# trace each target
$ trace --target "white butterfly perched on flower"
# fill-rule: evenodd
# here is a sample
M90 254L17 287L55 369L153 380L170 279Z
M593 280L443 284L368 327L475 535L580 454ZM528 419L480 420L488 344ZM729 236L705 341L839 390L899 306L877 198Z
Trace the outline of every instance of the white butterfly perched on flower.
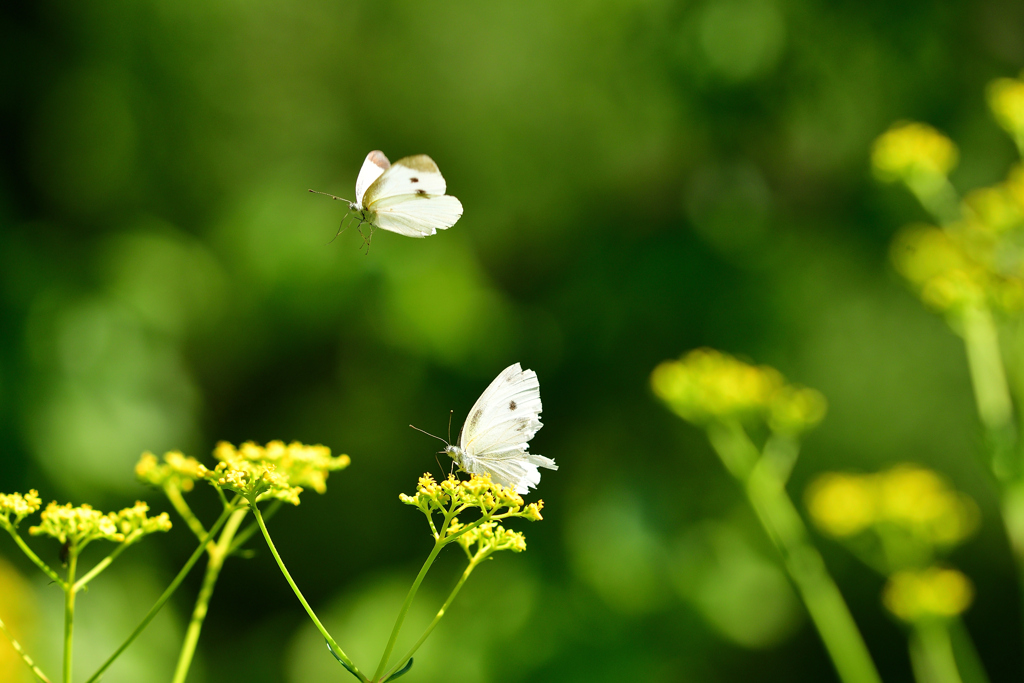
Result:
M456 223L463 213L462 203L456 198L445 194L446 183L434 161L427 155L417 155L401 158L392 165L382 151L374 150L366 156L356 180L356 199L352 201L314 190L310 191L348 202L350 210L359 221L357 228L363 223L407 236L421 238L435 234L438 229L447 229Z
M527 452L528 442L542 426L539 418L542 408L537 375L533 370L523 370L518 362L500 373L485 390L472 407L460 433L458 446L446 443L445 451L462 470L470 474L489 474L492 480L521 494L538 485L541 477L538 467L558 470L553 459Z

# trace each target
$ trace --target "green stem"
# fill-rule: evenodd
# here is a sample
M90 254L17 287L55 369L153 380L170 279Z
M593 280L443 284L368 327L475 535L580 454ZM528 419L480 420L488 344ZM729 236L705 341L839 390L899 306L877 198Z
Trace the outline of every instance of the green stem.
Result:
M958 617L949 621L947 625L955 659L958 663L959 670L964 683L991 683L989 678L972 639L962 619Z
M52 580L63 588L66 582L52 569L35 554L28 546L13 526L4 526L18 546L28 558Z
M370 681L377 682L382 680L382 676L394 647L406 616L414 598L428 571L442 548L465 533L492 518L490 515L486 515L472 523L465 526L456 533L446 536L446 533L451 521L459 512L454 510L449 510L445 515L445 520L436 538L434 547L421 568L408 593L397 618L387 645L373 677Z
M254 533L259 530L259 525L255 522L251 522L246 528L236 534L234 539L227 552L227 556L234 553L251 538ZM281 500L275 498L268 506L266 511L263 515L264 522L270 520L283 505Z
M64 645L63 662L63 683L71 683L72 677L73 642L73 634L75 603L77 588L75 584L75 578L78 556L78 548L72 543L69 551L67 577L65 591Z
M191 665L204 621L208 611L208 606L225 559L229 554L229 548L238 528L248 511L243 508L233 512L226 524L216 545L209 548L208 562L200 592L197 598L171 683L184 683Z
M910 653L915 677L919 683L962 683L955 659L949 632L943 623L935 620L915 625L910 637Z
M425 641L442 618L472 572L490 553L479 553L472 559L448 597L422 635L405 655L399 659L395 666L384 676L383 680L386 680L408 662L419 648Z
M855 622L838 588L826 569L823 559L810 542L807 530L796 508L770 463L757 463L746 477L739 477L751 505L769 536L781 555L785 565L802 598L843 683L881 683L881 679ZM725 462L749 462L759 452L738 424L718 426L712 443Z
M8 630L5 624L0 619L0 629L8 639L15 650L39 681L43 683L52 683L49 679L34 662L20 644Z
M199 519L194 514L182 495L179 486L168 483L163 486L164 492L170 502L180 516L200 541L206 535L206 531Z
M260 511L254 500L250 500L249 503L263 536L283 575L314 624L331 647L336 656L342 661L344 665L362 681L368 681L365 677L352 662L328 632L306 600L292 578L278 552L269 534Z
M171 583L127 639L101 666L85 683L95 683L112 664L131 644L143 631L173 594L198 560L206 551L207 544L226 522L235 509L234 505L239 497L237 497L226 507L185 564Z
M1003 483L1020 476L1022 467L1013 454L1015 438L1012 401L1002 357L997 326L989 310L981 306L972 306L963 312L963 335L971 378L974 390L979 418L987 433L993 450L992 468L998 479Z
M105 558L95 566L85 575L75 582L73 587L76 591L80 590L92 580L112 564L120 554L136 541L142 534L141 530L128 538L118 546Z

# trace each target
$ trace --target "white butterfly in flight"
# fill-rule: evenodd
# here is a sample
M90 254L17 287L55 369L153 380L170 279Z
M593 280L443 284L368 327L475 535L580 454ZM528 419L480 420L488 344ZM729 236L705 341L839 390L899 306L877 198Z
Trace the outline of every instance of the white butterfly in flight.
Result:
M460 433L458 446L446 443L445 451L464 472L481 475L490 474L492 480L523 495L538 485L541 477L538 468L558 469L553 459L527 452L528 442L542 426L539 417L542 408L537 375L533 370L523 370L518 362L500 373L480 396L470 411Z
M417 155L401 158L392 165L382 151L374 150L367 155L358 174L355 187L356 199L352 201L326 193L310 190L348 203L350 211L358 220L357 230L364 223L406 236L421 238L435 234L438 229L447 229L456 223L463 213L462 203L456 198L445 194L446 183L434 161L427 155Z

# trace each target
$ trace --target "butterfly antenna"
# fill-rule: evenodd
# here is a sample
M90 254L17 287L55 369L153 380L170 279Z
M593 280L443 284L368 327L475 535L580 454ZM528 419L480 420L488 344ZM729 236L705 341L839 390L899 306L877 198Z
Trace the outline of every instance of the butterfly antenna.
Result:
M307 190L311 193L320 194L329 197L335 200L344 201L350 203L354 203L350 200L340 197L324 192L318 191L311 189Z
M442 438L432 434L410 424L409 426L415 430L419 431L425 434L441 441L447 445L448 447L449 443Z
M453 408L452 410L451 408L450 413L448 428L448 443L452 442L451 441L451 425L453 413Z

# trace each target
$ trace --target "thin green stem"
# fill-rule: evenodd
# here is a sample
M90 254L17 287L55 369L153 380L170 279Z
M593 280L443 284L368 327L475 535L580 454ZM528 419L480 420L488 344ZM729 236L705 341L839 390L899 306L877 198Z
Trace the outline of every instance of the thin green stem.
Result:
M163 491L177 512L200 541L206 535L206 531L199 519L194 514L182 495L180 487L170 483L166 483L163 487Z
M472 572L490 553L478 553L470 562L448 597L431 622L420 637L407 653L400 658L394 667L388 671L382 680L386 680L407 663L432 632L444 615Z
M4 622L0 619L0 629L8 639L16 651L38 680L44 683L51 683L50 680L34 662L20 644L8 630Z
M761 461L754 465L745 478L739 476L749 501L770 538L778 550L790 575L800 594L843 683L881 683L881 679L853 618L838 588L826 569L823 559L811 543L804 523L771 462ZM739 425L719 425L711 442L725 462L750 462L759 452Z
M143 631L173 594L198 560L206 551L206 546L225 523L235 510L234 504L238 501L238 495L234 500L226 507L183 567L136 628L122 644L85 683L95 683L113 663L131 644Z
M71 683L72 677L73 643L73 635L75 604L77 589L75 585L75 579L78 557L78 548L72 543L69 550L67 577L65 589L64 641L63 664L63 673L62 677L63 683Z
M229 548L240 524L248 512L246 507L233 512L223 529L217 544L210 548L208 562L200 592L197 598L171 683L184 683L188 674L214 589L224 562L229 553Z
M96 565L87 573L82 577L76 581L73 587L77 592L85 586L92 580L110 566L119 556L125 550L141 537L142 532L140 531L127 538L114 549L109 555Z
M259 530L259 525L254 521L235 535L234 540L228 550L226 555L230 555L234 553L251 538L254 533ZM263 513L263 518L265 522L269 520L279 511L283 504L281 500L275 499L268 505L265 513Z
M1021 463L1014 456L1014 422L1012 401L1000 347L998 329L990 311L982 306L973 306L963 312L963 337L980 420L986 431L993 450L992 468L998 479L1003 482L1019 477L1022 471Z
M25 542L14 527L5 525L6 529L18 546L27 557L54 582L64 588L65 582L59 575L37 556Z
M441 537L436 540L434 546L421 568L407 594L397 618L387 645L372 679L375 682L380 681L386 667L407 613L418 590L431 566L445 544L442 539L445 529L450 521L446 519L441 531Z
M962 683L955 659L949 632L945 625L937 620L915 625L911 634L909 646L914 673L918 683Z
M336 656L342 661L345 666L361 680L365 682L366 678L343 651L323 625L304 597L292 578L278 552L269 534L260 511L254 500L250 500L249 505L263 534L265 540L283 575L298 599L315 625L332 649Z

